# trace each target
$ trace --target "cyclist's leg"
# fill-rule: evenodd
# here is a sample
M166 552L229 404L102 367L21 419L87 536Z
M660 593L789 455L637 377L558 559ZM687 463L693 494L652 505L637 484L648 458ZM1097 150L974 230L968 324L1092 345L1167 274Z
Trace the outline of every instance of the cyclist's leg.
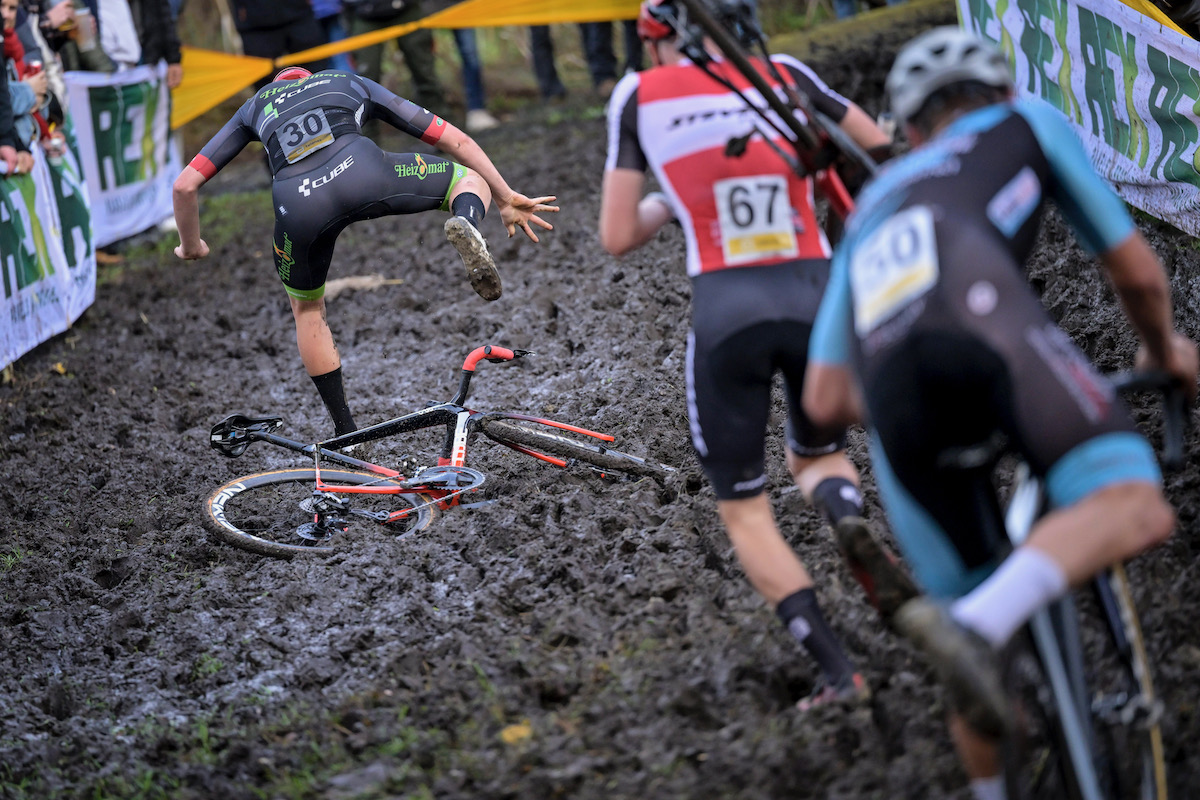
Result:
M281 208L281 200L286 200L289 206L287 215L277 215L273 244L275 266L288 294L294 321L297 347L302 361L334 423L335 435L352 432L356 427L345 397L340 357L325 315L324 288L332 252L332 239L328 246L321 247L322 236L312 234L327 226L328 207L321 202L297 203L293 201L295 181L276 182L275 207Z
M816 600L812 578L779 530L766 495L763 453L773 370L771 355L760 347L766 327L759 325L714 343L701 334L689 334L687 368L688 398L694 447L718 498L718 511L739 561L752 585L775 609L782 622L818 662L836 697L863 696L866 688L824 618Z

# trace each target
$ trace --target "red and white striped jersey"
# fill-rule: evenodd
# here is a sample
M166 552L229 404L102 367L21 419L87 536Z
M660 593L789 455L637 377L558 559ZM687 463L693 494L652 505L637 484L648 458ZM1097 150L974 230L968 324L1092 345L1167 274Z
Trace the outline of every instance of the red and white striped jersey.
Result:
M798 178L771 145L789 152L789 144L737 95L688 60L628 75L615 88L609 108L609 140L606 169L653 170L686 234L688 275L692 276L721 269L829 257L832 250L815 217L812 180ZM810 97L814 107L838 123L845 116L850 102L829 88L806 65L786 55L771 58L782 74ZM765 108L763 97L736 68L724 61L715 61L709 68L736 87L756 106ZM742 156L725 155L727 142L756 128L760 132L751 138ZM781 86L764 62L754 62L772 87ZM788 128L770 111L779 128Z

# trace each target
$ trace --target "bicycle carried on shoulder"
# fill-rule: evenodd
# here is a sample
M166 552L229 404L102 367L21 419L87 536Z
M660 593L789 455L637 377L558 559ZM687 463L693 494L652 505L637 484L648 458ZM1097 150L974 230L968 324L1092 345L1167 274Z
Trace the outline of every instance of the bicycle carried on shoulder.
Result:
M394 537L426 529L440 512L459 505L486 482L484 474L467 466L468 446L480 434L515 451L562 468L581 463L603 477L664 478L676 469L610 448L614 436L555 421L513 412L477 411L465 406L475 369L482 360L502 364L533 354L529 351L488 345L475 348L463 362L458 390L450 401L432 403L420 410L318 443L303 443L275 434L284 421L277 417L252 418L242 415L228 416L211 429L209 445L231 459L242 455L253 441L266 442L312 458L312 466L255 473L227 481L205 500L205 524L223 541L250 552L275 556L328 553L348 535L380 525ZM412 475L351 456L355 446L429 428L445 427L445 442L435 465L411 468Z
M1001 654L1002 676L1014 710L1014 728L1001 744L1008 799L1012 800L1127 800L1166 800L1167 784L1160 719L1164 709L1154 690L1150 666L1128 576L1122 564L1115 564L1092 579L1089 592L1069 593L1036 614ZM1110 377L1119 394L1153 389L1164 394L1163 466L1168 471L1183 464L1183 433L1186 415L1183 391L1169 374L1157 373L1121 373ZM1034 525L1049 509L1044 487L1023 460L1017 462L1002 523L996 518L992 540L1016 547L1025 541ZM1010 449L1001 437L980 445L948 450L940 460L945 469L966 470L975 475L976 501L998 511L992 473Z

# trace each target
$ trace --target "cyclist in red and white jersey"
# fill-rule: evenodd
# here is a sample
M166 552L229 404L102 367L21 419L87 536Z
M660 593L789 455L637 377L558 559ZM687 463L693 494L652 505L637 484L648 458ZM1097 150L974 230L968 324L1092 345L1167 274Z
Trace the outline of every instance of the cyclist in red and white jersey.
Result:
M773 375L782 371L788 396L787 461L797 486L833 525L863 525L857 472L844 453L844 430L813 427L799 406L809 333L829 274L830 245L815 216L813 180L796 176L776 151L780 136L770 129L751 137L742 156L726 155L726 143L763 124L739 95L713 78L708 69L738 89L752 102L763 100L736 68L718 58L719 51L708 42L713 61L702 67L681 51L680 33L691 35L674 0L648 0L641 8L638 26L654 68L626 76L614 90L609 107L609 144L600 215L600 238L607 251L620 256L646 243L669 221L677 218L685 233L688 271L693 283L692 328L688 339L687 388L693 445L718 498L718 510L746 576L820 665L823 675L812 697L801 701L801 709L829 700L866 698L870 692L821 613L809 573L779 532L765 490L764 450ZM823 112L864 148L882 147L890 141L863 110L826 86L809 68L791 57L775 57L776 66ZM650 169L665 192L644 196L646 169ZM751 23L748 3L723 5ZM765 63L757 63L765 79L781 86Z

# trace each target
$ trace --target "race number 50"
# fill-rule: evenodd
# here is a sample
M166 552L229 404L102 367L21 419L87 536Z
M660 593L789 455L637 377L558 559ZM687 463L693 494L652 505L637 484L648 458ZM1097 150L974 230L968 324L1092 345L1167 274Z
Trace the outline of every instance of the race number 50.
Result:
M873 231L850 257L849 274L854 301L855 329L861 338L924 294L937 283L939 273L933 215L929 207L917 206L898 212Z

